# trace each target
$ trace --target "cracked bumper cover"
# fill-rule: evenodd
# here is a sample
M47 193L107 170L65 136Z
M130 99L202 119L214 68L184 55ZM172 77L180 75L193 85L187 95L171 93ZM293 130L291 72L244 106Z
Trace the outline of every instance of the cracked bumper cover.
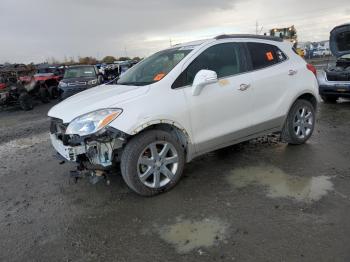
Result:
M60 156L61 156L66 160L83 164L90 169L105 169L111 167L114 161L119 159L118 152L123 146L126 141L126 134L112 128L108 128L95 134L83 137L64 135L65 130L62 127L63 123L51 123L56 126L51 129L50 139L53 146Z

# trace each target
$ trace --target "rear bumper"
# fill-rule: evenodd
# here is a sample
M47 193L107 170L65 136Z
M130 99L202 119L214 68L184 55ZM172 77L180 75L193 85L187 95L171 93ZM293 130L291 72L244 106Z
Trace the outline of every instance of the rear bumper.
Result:
M350 97L350 83L348 84L336 84L320 85L319 88L319 94L322 96L328 95L330 96L349 97Z
M344 97L350 97L350 81L328 81L325 71L319 71L317 75L317 78L319 86L319 93L322 97L327 95L331 96Z

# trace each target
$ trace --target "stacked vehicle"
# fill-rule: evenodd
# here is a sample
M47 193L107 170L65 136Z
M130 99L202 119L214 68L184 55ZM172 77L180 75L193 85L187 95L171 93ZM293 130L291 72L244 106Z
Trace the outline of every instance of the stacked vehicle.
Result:
M37 99L44 103L50 102L50 99L54 99L58 97L58 86L59 82L63 77L64 68L60 68L55 66L50 66L46 65L40 66L36 69L33 67L22 65L17 65L13 66L3 67L0 71L0 105L4 106L19 105L24 110L31 110L33 107L33 99Z
M33 103L32 98L29 94L27 88L23 85L19 79L19 75L25 72L28 73L31 69L20 67L22 68L18 68L12 67L14 68L3 68L0 72L0 106L18 105L24 110L31 110L33 107Z

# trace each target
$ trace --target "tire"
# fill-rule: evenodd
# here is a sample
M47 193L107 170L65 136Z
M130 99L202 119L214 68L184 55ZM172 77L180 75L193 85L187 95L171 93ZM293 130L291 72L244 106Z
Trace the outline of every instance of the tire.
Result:
M161 130L150 130L138 135L128 142L122 154L121 161L121 172L124 180L131 190L142 196L153 196L167 191L173 188L178 183L182 176L185 160L184 150L179 141L169 133ZM147 161L145 165L139 162ZM166 163L165 161L170 162L171 159L172 163ZM154 148L156 149L156 153L154 153ZM152 175L147 176L150 172ZM171 172L171 176L167 170ZM144 177L143 181L140 177ZM159 180L155 178L159 176Z
M49 97L50 97L49 91L45 88L41 87L39 90L40 99L42 103L49 103L50 101Z
M57 99L59 97L59 93L58 88L57 86L50 86L48 89L49 95L51 100L52 99Z
M336 103L338 99L338 97L334 96L330 96L322 95L321 97L325 103Z
M32 110L33 108L33 103L32 99L30 95L26 93L21 93L18 99L19 103L20 106L22 110L27 111Z
M315 124L315 117L316 119L315 109L309 101L302 99L295 101L287 117L285 124L283 128L281 137L283 141L289 144L296 145L304 144L312 135L314 130Z
M104 79L102 75L99 75L98 78L98 85L102 85L104 81Z

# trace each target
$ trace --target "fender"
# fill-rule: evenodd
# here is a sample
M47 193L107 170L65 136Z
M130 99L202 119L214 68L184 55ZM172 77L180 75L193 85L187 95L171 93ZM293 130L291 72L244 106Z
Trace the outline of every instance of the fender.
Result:
M140 125L131 132L131 135L135 135L141 132L151 126L153 126L159 124L164 124L175 127L183 133L187 141L186 154L186 162L188 163L195 157L196 153L195 147L192 141L191 137L185 128L175 121L167 119L154 119L156 120L151 120Z

